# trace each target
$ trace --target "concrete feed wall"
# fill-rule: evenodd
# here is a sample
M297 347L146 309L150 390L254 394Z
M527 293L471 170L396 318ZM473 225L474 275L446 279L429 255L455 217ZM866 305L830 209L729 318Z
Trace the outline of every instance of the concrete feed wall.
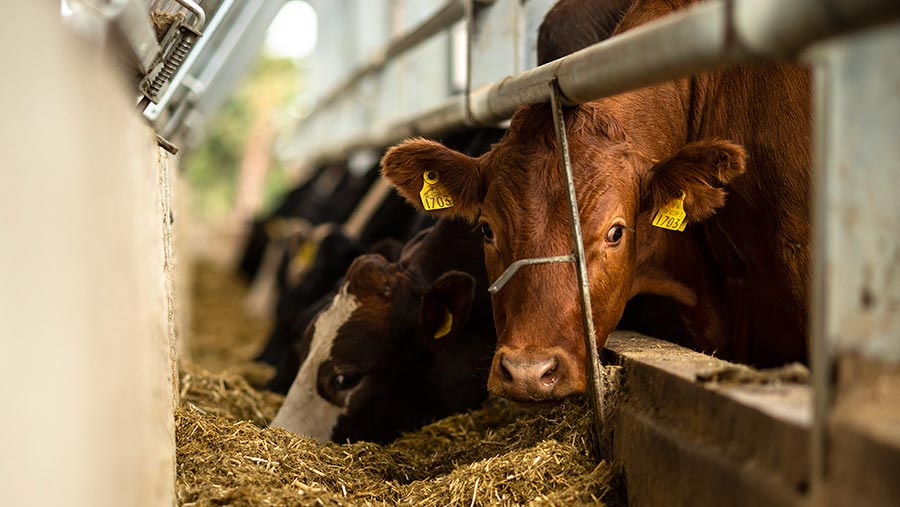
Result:
M171 352L171 285L165 279L164 219L160 187L161 159L153 134L133 111L133 100L120 74L94 44L81 40L61 27L58 4L42 2L12 2L0 20L4 40L21 43L0 45L5 77L0 85L0 174L0 281L0 397L4 405L0 425L0 496L4 505L141 506L174 504L174 383Z

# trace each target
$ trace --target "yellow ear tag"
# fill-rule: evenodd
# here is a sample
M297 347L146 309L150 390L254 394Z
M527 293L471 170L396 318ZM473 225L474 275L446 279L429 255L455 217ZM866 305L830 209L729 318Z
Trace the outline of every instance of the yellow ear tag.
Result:
M291 261L291 267L294 272L300 272L310 267L311 267L318 249L318 245L315 241L309 240L305 240L300 246Z
M686 224L686 214L683 208L684 200L686 195L683 191L681 197L674 199L659 209L653 220L652 225L662 228L675 231L684 231Z
M444 314L444 320L442 324L435 333L434 338L439 339L449 334L452 328L453 320L453 316L446 307L442 307Z
M439 182L439 174L435 171L425 171L423 174L424 183L420 195L424 209L427 211L438 210L453 207L453 202L452 198L443 186Z

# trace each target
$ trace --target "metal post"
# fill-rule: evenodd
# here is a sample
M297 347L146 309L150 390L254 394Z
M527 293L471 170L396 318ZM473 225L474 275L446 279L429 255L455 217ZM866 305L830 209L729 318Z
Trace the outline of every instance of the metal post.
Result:
M567 200L570 212L570 223L573 239L573 253L575 260L580 296L585 343L587 355L587 390L594 418L595 446L599 454L603 455L602 443L602 431L605 418L604 395L602 377L605 373L600 363L593 318L589 282L573 175L569 154L562 100L557 80L553 79L549 84L552 110L560 161L563 167L567 184Z
M811 439L811 481L814 503L837 505L896 505L899 488L893 475L885 473L900 446L892 410L900 401L900 338L900 215L896 202L900 152L900 23L895 23L816 46L808 59L816 65L815 150L813 188L813 267L811 279L811 356L814 392L814 421ZM865 456L863 460L848 460L848 456Z
M465 124L470 126L475 125L471 109L472 74L473 64L473 36L475 28L474 0L465 0L464 5L464 14L466 33L466 68L464 98L465 107L464 111L465 115Z

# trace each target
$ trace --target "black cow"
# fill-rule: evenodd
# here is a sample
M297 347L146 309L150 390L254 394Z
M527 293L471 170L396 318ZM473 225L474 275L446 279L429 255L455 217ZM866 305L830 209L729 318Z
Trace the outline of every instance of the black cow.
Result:
M285 223L298 222L310 227L324 223L343 223L353 211L357 203L364 195L378 176L378 172L374 166L360 174L350 171L346 163L341 162L325 165L317 169L311 177L287 194L276 208L265 218L256 220L251 224L239 263L239 271L249 282L256 277L263 263L263 259L266 248L273 239L279 241L288 239L290 226L282 227ZM286 259L282 258L279 267L278 286L283 287Z

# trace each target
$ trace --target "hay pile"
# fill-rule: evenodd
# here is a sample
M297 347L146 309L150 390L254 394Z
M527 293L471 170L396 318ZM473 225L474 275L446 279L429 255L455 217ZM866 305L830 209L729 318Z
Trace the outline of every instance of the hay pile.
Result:
M245 377L253 386L259 387L265 384L274 373L274 369L265 364L252 362L252 358L258 353L264 343L271 326L269 320L250 317L245 313L244 298L247 288L238 277L209 263L197 263L192 271L190 335L185 338L185 352L190 362L214 373L229 371Z
M177 412L177 493L180 506L236 505L413 505L434 506L457 505L622 505L622 490L610 465L593 458L589 412L581 400L526 411L502 400L490 400L482 409L442 420L384 446L368 443L344 444L322 444L264 424L274 417L281 400L279 395L256 391L236 370L228 368L214 374L195 365L185 364L181 378L182 406Z
M214 374L190 363L181 365L180 374L180 397L182 406L203 415L250 421L257 425L264 426L273 419L284 398L281 395L266 391L256 391L244 377L230 371L218 374Z

